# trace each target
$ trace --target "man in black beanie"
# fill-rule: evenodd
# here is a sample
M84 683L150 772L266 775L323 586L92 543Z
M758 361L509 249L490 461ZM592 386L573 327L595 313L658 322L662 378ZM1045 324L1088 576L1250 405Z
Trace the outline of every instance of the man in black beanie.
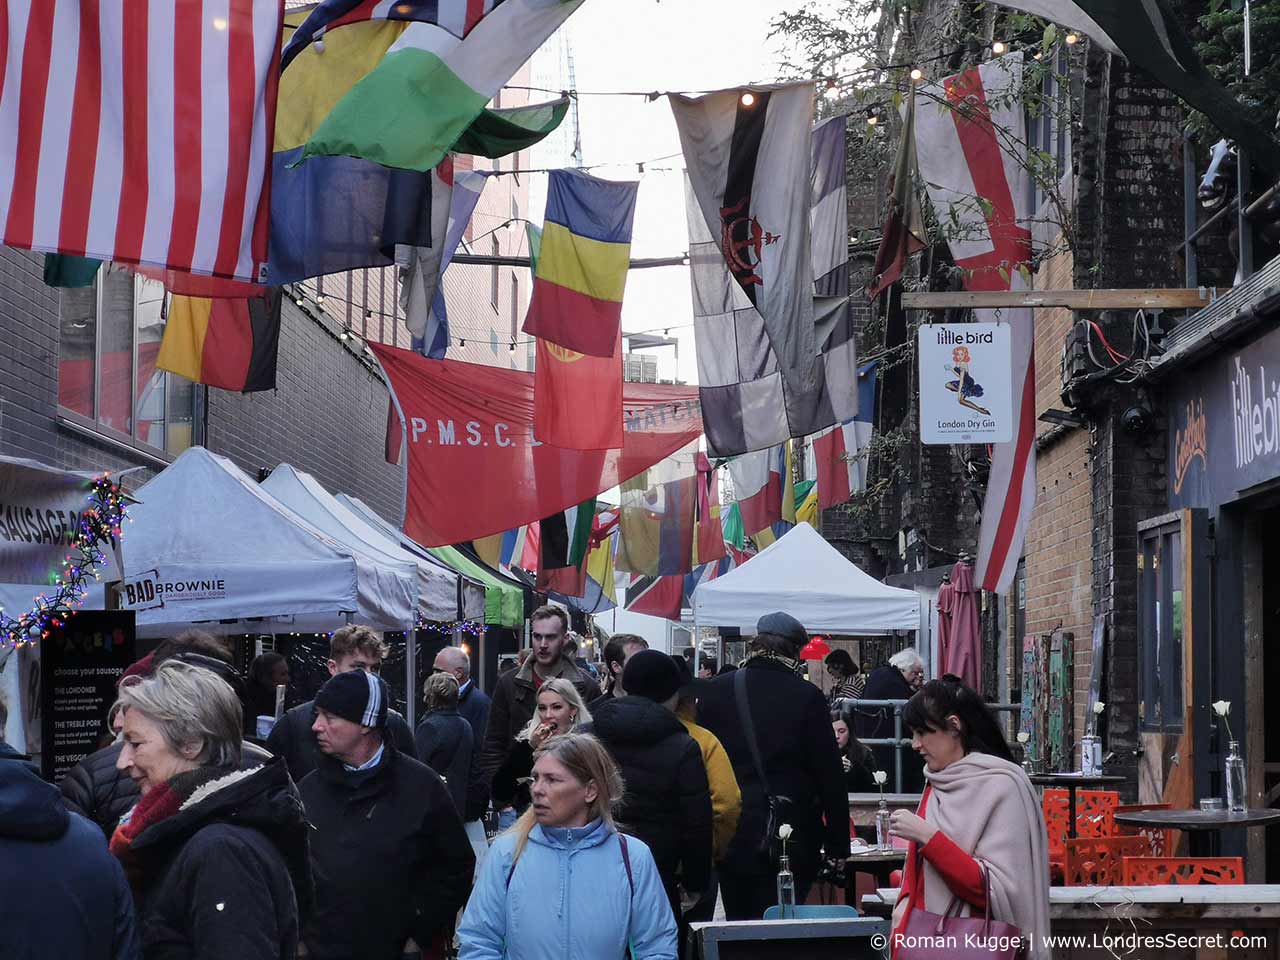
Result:
M319 752L316 768L298 786L312 827L310 848L317 907L303 935L309 957L321 960L400 960L410 936L423 948L449 933L453 919L469 895L476 858L448 789L430 768L398 751L394 738L387 738L388 694L385 682L375 674L356 669L334 675L316 694L313 730Z
M710 885L712 854L712 806L701 750L674 713L685 675L670 656L657 650L639 650L628 659L621 677L626 696L602 702L593 714L592 732L603 741L619 765L626 788L617 819L650 847L678 922L681 916L679 885L683 885L692 900Z
M760 617L750 654L743 668L708 682L699 697L697 720L719 738L731 761L741 793L742 807L738 830L717 873L728 920L759 920L768 906L776 902L777 844L771 834L785 822L794 829L786 848L796 882L796 902L803 902L824 858L842 862L849 856L850 820L844 777L825 698L819 688L802 677L803 664L798 655L809 639L803 624L783 611ZM771 796L776 812L770 825Z

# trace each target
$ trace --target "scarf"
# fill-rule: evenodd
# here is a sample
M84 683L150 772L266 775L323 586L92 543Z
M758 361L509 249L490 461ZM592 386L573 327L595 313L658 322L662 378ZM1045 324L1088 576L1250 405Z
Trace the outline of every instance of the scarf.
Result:
M773 661L784 666L794 674L800 674L804 667L804 662L795 658L791 658L767 649L758 649L751 652L744 662L743 667L750 661L757 660Z
M1049 882L1046 826L1038 798L1023 769L994 755L973 752L938 772L924 771L933 788L924 817L980 863L988 876L990 895L988 906L993 919L1015 924L1030 941L1028 956L1033 960L1048 960L1050 955L1045 939L1049 934ZM953 899L949 886L926 860L922 860L924 875L924 903L915 906L941 915ZM969 915L968 905L962 903L962 913Z
M206 766L182 773L148 790L134 807L123 816L109 841L109 850L121 863L131 887L137 893L149 878L140 858L132 848L134 840L147 829L176 815L201 786L228 773L227 767Z

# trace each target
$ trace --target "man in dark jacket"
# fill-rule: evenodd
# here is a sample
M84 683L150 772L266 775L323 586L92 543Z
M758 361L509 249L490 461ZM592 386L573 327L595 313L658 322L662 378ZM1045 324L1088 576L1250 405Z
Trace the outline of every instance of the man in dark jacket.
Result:
M92 823L68 810L56 787L42 780L34 766L2 740L6 712L0 700L0 884L5 892L0 914L0 956L8 960L44 960L51 957L85 960L135 960L139 954L132 897L119 862L109 854L102 834Z
M470 725L458 712L458 684L450 674L436 673L426 680L425 689L426 713L414 732L420 760L444 780L458 812L461 817L465 810L474 752L473 733Z
M742 795L742 810L737 833L718 872L726 914L729 920L757 920L776 899L777 862L760 852L770 839L764 836L770 797L785 798L776 827L788 822L794 830L787 847L796 881L797 902L803 902L821 864L823 853L830 860L843 860L849 855L850 821L843 772L825 698L819 688L800 676L799 652L807 641L806 631L794 617L778 612L759 618L752 654L741 669L709 681L699 701L698 722L712 731L721 741L731 761ZM753 724L766 783L761 781L738 708L737 683L743 683L747 709Z
M394 740L387 738L386 685L378 676L355 669L332 677L316 695L314 729L319 750L317 767L299 786L312 831L311 854L316 892L316 914L302 935L310 957L320 960L400 960L410 936L423 948L445 933L469 894L476 859L453 801L440 778L425 765L400 753Z
M471 678L470 657L458 647L445 647L437 653L433 665L433 672L449 673L457 680L459 687L457 712L471 725L473 751L470 763L470 779L463 816L473 840L484 841L483 825L478 823L485 814L489 800L487 783L480 774L479 757L485 739L492 699Z
M87 756L64 776L59 786L68 808L97 824L109 839L121 817L137 803L141 793L134 781L117 768L122 746L118 741ZM188 631L175 638L164 641L150 654L131 667L125 675L150 676L156 667L168 660L175 659L210 670L229 683L243 702L243 682L231 664L229 655L222 643L202 631ZM245 756L260 764L270 756L261 748L246 742L243 746ZM119 716L114 720L118 731Z
M892 656L888 664L872 669L860 698L868 700L910 700L923 680L924 673L923 662L914 647L908 647ZM857 736L861 739L891 739L895 734L894 709L887 707L876 708L858 707L855 717ZM902 749L902 793L920 793L924 787L923 760L913 749ZM886 772L889 777L889 789L895 789L896 749L889 745L874 745L872 749L876 759L877 768ZM908 740L911 734L904 730L902 736Z
M606 675L605 682L605 692L596 701L588 703L588 708L593 712L609 700L625 696L627 692L622 681L622 673L628 659L638 651L648 649L648 642L638 634L614 634L605 645L602 651L602 658Z
M593 715L592 732L603 741L619 766L626 787L618 818L628 831L646 843L652 853L678 922L681 915L678 883L695 897L710 886L712 855L712 805L701 750L674 713L684 675L670 656L657 650L640 650L628 659L621 678L628 695L604 701Z
M316 767L317 751L312 726L315 719L314 701L308 701L287 711L275 725L266 741L266 747L274 755L284 757L292 779L298 783ZM367 626L352 625L337 630L330 639L330 656L327 665L331 677L357 668L378 674L389 649L383 640ZM387 731L401 753L416 759L417 753L413 732L401 715L392 710L388 712Z
M597 682L561 655L569 626L568 617L563 608L547 605L534 611L531 617L532 655L517 669L499 677L493 696L488 725L479 763L480 773L487 785L505 760L517 733L529 722L535 711L537 690L545 680L560 676L573 683L584 703L589 704L601 695Z

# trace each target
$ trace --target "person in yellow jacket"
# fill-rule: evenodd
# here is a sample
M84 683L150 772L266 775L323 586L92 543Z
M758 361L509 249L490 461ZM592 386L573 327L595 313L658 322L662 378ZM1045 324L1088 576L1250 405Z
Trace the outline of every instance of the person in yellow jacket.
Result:
M736 832L742 805L741 794L731 762L719 739L709 730L695 723L697 689L701 681L694 680L686 663L679 657L674 658L685 674L685 683L681 688L675 714L700 748L707 776L713 814L713 863L719 863L726 853ZM683 911L685 923L709 921L713 919L718 891L718 884L714 877L708 889Z

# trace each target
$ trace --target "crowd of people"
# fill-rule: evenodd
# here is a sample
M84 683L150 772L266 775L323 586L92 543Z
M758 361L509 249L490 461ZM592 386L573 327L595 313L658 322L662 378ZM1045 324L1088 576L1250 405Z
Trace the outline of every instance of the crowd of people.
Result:
M0 954L20 960L41 957L400 960L410 941L428 958L456 954L462 959L674 960L684 955L688 924L711 919L720 901L728 920L758 920L776 899L777 827L791 826L787 849L801 903L824 869L841 876L850 851L849 791L873 790L879 752L859 742L881 736L881 713L859 714L855 701L911 691L901 719L929 780L917 814L895 812L891 831L911 844L894 930L908 930L917 911L942 912L952 897L1027 929L1047 931L1047 895L1024 881L1029 864L1048 878L1039 806L988 708L954 677L926 682L914 650L871 672L865 684L847 652L828 659L832 697L804 678L805 628L786 612L761 617L746 659L731 671L662 654L636 635L615 635L603 649L604 691L565 649L570 627L563 609L546 605L531 616L532 651L524 663L500 676L489 699L472 680L468 655L454 646L439 650L422 691L425 711L415 730L393 708L380 670L387 646L367 627L345 627L331 636L327 679L313 699L284 712L259 745L260 717L277 715L288 662L266 653L241 681L222 642L195 631L165 642L122 676L109 719L115 738L52 787L0 740L0 878L21 876L11 920L0 926ZM492 809L502 830L490 846L483 821Z

